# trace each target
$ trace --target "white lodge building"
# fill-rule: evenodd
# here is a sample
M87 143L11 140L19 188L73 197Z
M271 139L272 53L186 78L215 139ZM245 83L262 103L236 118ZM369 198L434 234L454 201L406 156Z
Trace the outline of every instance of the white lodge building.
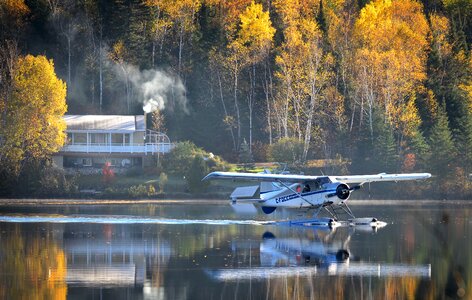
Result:
M113 167L117 168L142 167L150 165L154 157L167 153L174 147L166 134L146 129L145 115L139 115L134 116L126 115L65 115L67 139L63 148L53 156L54 161L57 166L65 168L90 168L102 168L105 162L110 162Z

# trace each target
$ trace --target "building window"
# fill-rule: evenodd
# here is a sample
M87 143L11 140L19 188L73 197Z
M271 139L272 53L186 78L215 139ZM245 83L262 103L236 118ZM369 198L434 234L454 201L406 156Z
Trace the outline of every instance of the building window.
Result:
M81 160L82 166L92 166L92 159L90 158L82 158Z
M129 145L130 143L130 134L124 134L124 141L125 145Z
M91 142L94 144L107 144L107 135L102 133L94 133L96 134L91 134Z
M112 134L111 135L111 140L112 144L117 145L122 145L124 141L124 139L123 134L119 133L120 134L114 134L116 133Z
M86 144L87 142L87 134L85 133L71 133L74 135L73 142L74 140L74 144Z

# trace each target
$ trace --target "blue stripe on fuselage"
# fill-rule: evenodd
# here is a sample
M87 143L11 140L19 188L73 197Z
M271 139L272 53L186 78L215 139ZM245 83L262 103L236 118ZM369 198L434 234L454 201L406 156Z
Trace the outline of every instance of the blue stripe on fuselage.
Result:
M275 199L276 203L284 202L292 200L297 198L300 197L300 194L289 194L289 195L277 197L271 198L274 199ZM310 192L302 193L301 195L302 197L306 196L310 196L316 194L331 192L333 192L337 190L335 189L331 189L329 190L323 190ZM270 199L266 199L266 201L268 200L272 200Z

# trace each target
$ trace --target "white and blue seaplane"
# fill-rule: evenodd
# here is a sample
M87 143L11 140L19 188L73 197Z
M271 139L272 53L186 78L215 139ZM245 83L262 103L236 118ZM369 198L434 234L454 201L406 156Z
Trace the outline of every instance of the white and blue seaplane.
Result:
M203 180L222 179L255 181L259 181L260 185L238 187L232 192L230 199L232 206L237 210L238 204L245 205L251 204L255 207L260 207L265 214L271 214L278 208L287 208L303 210L307 213L313 212L313 218L308 220L299 220L294 222L307 224L315 226L324 225L332 227L339 226L338 218L340 214L350 216L347 222L351 225L367 225L376 226L382 222L372 217L356 218L347 204L349 198L352 192L361 188L366 183L394 181L392 182L418 180L430 178L432 174L426 173L382 174L370 175L315 176L288 174L271 174L268 170L261 173L213 172L207 175ZM323 210L331 216L327 218L317 218Z

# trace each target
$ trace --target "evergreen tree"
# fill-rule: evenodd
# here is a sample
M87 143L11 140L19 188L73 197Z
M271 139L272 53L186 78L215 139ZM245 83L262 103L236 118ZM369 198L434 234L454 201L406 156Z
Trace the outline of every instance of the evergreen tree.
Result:
M382 119L378 111L374 115L374 137L373 144L372 161L374 169L374 172L394 172L397 168L398 156L396 152L395 139L393 134L393 130L390 124Z
M353 158L353 164L354 172L362 173L389 172L396 170L398 161L398 156L396 152L396 145L392 127L384 118L379 109L374 109L372 123L373 132L372 137L370 131L370 124L365 123L361 130L357 146L357 153Z
M254 161L252 155L249 145L246 141L245 139L244 139L240 147L239 154L239 162L242 163L251 163Z
M151 67L151 54L149 51L150 47L149 47L147 38L150 25L150 10L141 2L137 2L135 3L130 3L129 10L129 20L130 22L127 34L127 39L129 47L130 57L130 62L145 69L149 69Z
M430 167L433 174L439 177L445 177L446 175L451 173L452 164L456 151L453 141L452 135L449 126L448 118L444 107L440 107L437 114L436 121L431 130L429 141L431 149L431 153L433 158L430 162Z
M460 127L456 130L455 135L456 142L458 153L458 160L459 166L463 168L466 174L471 173L472 171L472 113L466 113L460 118Z
M430 148L425 138L419 129L416 129L412 135L412 136L408 138L409 149L406 151L405 155L409 153L414 155L414 160L415 158L414 164L412 167L416 170L428 170L427 165L431 156Z

